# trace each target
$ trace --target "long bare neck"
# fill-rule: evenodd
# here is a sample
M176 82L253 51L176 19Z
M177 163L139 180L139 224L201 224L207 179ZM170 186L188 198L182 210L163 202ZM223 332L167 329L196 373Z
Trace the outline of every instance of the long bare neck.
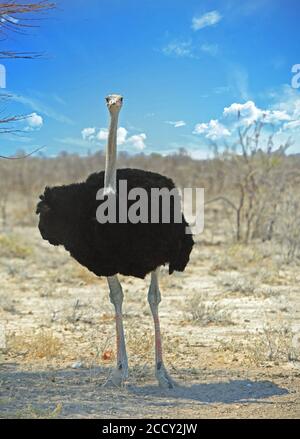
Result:
M106 191L111 191L116 192L116 170L117 148L117 135L118 117L118 113L112 113L111 116L106 153L106 159L105 174L104 187Z

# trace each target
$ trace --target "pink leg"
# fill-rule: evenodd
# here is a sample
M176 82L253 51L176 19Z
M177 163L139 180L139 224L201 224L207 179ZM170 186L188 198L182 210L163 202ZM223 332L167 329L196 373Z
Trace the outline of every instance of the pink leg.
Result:
M112 383L118 386L122 385L124 381L128 376L128 365L126 349L122 315L122 310L123 294L121 285L118 280L117 276L112 276L107 278L110 290L110 299L113 304L115 308L116 335L117 355L117 367L109 378L108 383Z
M168 374L166 370L163 362L162 347L160 327L158 311L158 306L161 300L161 296L158 283L158 269L151 273L151 282L148 294L148 301L150 305L151 310L154 322L155 336L155 359L156 377L158 380L160 386L166 388L173 388L175 384L174 382Z

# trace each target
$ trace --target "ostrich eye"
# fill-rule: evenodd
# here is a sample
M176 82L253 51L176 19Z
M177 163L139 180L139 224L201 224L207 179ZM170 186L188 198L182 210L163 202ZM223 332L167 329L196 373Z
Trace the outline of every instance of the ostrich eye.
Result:
M123 102L123 97L122 98L121 96L120 101Z
M105 99L108 104L109 102L109 98L107 96Z

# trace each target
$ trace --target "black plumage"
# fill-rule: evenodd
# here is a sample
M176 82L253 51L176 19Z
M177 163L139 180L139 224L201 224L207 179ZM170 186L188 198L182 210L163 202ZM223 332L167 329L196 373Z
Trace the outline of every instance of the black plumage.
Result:
M96 192L104 186L104 171L90 175L85 182L50 188L46 187L44 194L40 196L41 201L37 204L37 212L40 216L39 223L40 232L43 238L53 245L63 245L78 262L99 276L111 276L119 273L142 278L159 266L169 263L169 274L175 270L183 271L187 265L194 242L191 235L184 233L188 225L183 215L181 223L174 223L174 203L172 197L170 205L171 223L163 223L160 215L158 223L112 223L100 224L96 219L96 209L102 201L96 201ZM172 180L157 173L149 172L137 169L118 169L117 174L117 189L119 180L126 180L128 191L136 187L145 189L149 197L148 209L150 219L151 209L151 188L166 188L170 190L175 188ZM128 210L132 204L136 201L128 201Z

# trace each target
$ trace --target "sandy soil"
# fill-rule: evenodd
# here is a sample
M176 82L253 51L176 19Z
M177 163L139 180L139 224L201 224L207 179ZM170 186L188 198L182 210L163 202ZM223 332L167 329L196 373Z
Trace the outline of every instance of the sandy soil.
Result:
M179 385L175 390L163 391L156 386L153 368L153 328L147 302L148 279L144 281L131 278L121 278L125 295L124 316L131 376L123 389L108 389L101 386L106 380L114 363L114 318L105 279L98 279L74 262L63 249L51 247L39 237L37 229L27 229L2 232L2 246L0 252L1 289L0 294L0 323L7 342L0 348L0 418L54 418L118 418L122 417L195 418L298 418L300 414L300 321L299 270L297 266L281 264L267 244L262 247L227 246L216 240L207 242L202 237L195 246L190 264L184 273L171 276L163 269L161 276L162 301L160 311L165 350L165 363Z

